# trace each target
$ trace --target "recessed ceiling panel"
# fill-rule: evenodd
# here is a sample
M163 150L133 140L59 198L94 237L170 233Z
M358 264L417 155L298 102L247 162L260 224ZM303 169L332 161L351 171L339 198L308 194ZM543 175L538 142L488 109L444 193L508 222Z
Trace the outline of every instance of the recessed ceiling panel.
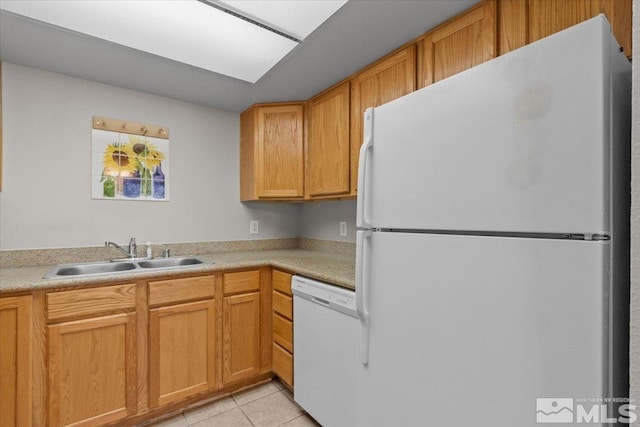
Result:
M106 0L5 0L0 3L3 10L132 48L246 81L254 83L295 47L297 43L258 26L195 0L161 0L157 1L139 0L118 1Z
M345 4L348 0L225 0L215 1L233 10L239 12L243 15L259 21L286 33L301 40L305 38Z

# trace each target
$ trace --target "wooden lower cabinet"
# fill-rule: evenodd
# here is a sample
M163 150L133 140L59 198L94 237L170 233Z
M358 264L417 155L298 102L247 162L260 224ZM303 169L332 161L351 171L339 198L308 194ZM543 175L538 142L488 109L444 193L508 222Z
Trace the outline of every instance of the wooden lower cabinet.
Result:
M32 296L25 296L0 298L0 427L21 426L32 426L32 421L32 359L32 330L31 326L32 314Z
M273 370L283 382L291 388L293 388L293 354L274 342L273 347Z
M271 324L270 309L271 303L270 268L264 268L223 273L221 290L222 298L222 382L223 386L263 374L268 374L271 370L271 353L270 348Z
M255 292L224 297L223 304L223 383L226 384L252 377L259 374L260 368L260 292Z
M215 303L214 299L151 309L149 315L149 405L153 408L184 399L216 388L216 346Z
M286 378L286 369L291 370L292 330L290 317L273 320L271 274L270 266L247 270L97 286L35 291L32 295L0 297L0 426L75 426L133 425L188 404L245 386L269 378L276 368ZM284 358L273 352L272 323L282 338L279 342L286 348ZM280 276L276 274L277 286L284 286Z
M137 409L136 379L136 313L123 313L106 316L73 321L48 326L48 355L49 385L48 390L49 426L96 426L120 420L135 414Z
M291 281L292 275L283 271L273 270L272 276L273 288L272 303L273 315L272 326L273 324L272 337L273 341L272 350L272 368L274 373L287 385L292 388L294 383L293 378L293 301L291 287Z

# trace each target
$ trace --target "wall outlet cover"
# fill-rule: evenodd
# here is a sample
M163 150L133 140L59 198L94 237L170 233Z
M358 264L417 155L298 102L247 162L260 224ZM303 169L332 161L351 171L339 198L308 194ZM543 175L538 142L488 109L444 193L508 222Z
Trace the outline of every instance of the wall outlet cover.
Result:
M340 224L340 236L347 236L347 221L340 221L339 226Z

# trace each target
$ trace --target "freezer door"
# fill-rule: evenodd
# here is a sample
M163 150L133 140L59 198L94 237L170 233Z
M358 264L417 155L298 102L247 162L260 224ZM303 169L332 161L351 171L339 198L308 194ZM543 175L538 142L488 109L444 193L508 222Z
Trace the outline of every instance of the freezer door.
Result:
M558 398L573 399L576 405L583 399L602 398L607 394L611 375L604 373L608 357L607 274L609 243L496 237L457 236L374 232L366 241L364 268L368 269L364 305L369 314L369 343L368 364L358 366L358 427L471 425L492 427L537 426L538 419L551 411ZM586 400L584 408L589 411L594 402Z
M610 177L610 55L619 53L611 52L609 27L602 16L466 71L374 109L372 123L372 138L361 152L360 168L366 171L359 184L358 225L381 228L494 231L548 233L610 233ZM621 191L628 191L628 184Z

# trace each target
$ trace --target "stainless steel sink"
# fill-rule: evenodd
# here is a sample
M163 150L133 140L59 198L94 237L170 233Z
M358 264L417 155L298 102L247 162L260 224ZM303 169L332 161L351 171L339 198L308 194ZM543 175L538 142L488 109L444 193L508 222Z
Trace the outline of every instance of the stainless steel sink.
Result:
M121 272L134 270L137 268L136 264L129 262L118 262L114 263L110 262L101 262L97 263L59 264L46 274L43 278L52 278L62 276L73 276L99 274Z
M138 261L140 262L136 263L142 268L148 269L153 268L166 268L184 266L203 264L203 261L197 258L193 257L173 257L171 258L161 258Z
M56 266L46 273L43 278L47 279L73 276L74 277L90 275L107 274L114 274L138 271L149 271L155 269L180 268L199 265L205 263L201 259L189 256L179 257L148 259L139 259L124 261L113 261L90 263L62 264Z

